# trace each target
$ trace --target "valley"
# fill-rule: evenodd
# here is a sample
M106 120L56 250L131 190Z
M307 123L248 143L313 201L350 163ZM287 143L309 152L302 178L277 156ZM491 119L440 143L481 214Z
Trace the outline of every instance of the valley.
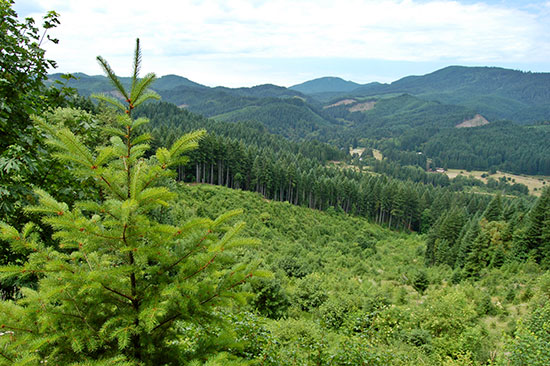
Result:
M347 365L540 366L550 365L550 216L550 75L490 67L449 66L422 76L411 75L389 83L360 83L326 76L289 87L266 84L243 88L210 87L174 74L140 76L142 61L140 38L136 39L129 77L118 77L105 58L96 57L105 76L51 74L56 62L46 59L39 30L31 20L19 20L8 1L0 5L9 37L1 37L0 78L0 287L0 365L177 366L343 366ZM57 13L47 13L44 31L57 27Z

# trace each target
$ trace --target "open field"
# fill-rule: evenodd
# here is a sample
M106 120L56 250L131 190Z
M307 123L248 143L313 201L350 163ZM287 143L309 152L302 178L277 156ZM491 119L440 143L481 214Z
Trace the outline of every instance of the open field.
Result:
M361 155L365 150L365 148L356 148L354 149L350 148L350 155L352 155L356 154Z
M537 176L519 175L497 171L497 173L488 176L498 180L498 179L505 176L510 183L520 183L526 185L529 189L529 193L535 195L540 195L541 189L547 185L550 185L550 177L544 176ZM465 170L455 169L450 169L445 173L452 179L459 175L472 176L483 181L485 183L487 182L487 178L482 177L483 174L489 174L484 171L471 171L469 172Z
M382 154L379 150L375 149L372 149L374 158L378 160L382 160L383 159L383 155ZM350 153L351 155L356 154L360 155L364 152L366 148L357 148L353 149L350 149Z
M382 154L379 150L373 149L373 155L377 160L381 160L383 159L383 155Z

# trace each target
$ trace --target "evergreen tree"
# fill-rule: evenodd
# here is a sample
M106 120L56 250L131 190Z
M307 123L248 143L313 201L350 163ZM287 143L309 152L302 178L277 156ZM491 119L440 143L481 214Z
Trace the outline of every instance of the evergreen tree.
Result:
M502 215L502 203L501 194L497 194L489 204L486 209L483 216L487 221L497 221L501 219Z
M480 233L481 229L479 222L479 218L476 216L469 221L465 226L464 230L464 234L459 243L455 265L460 268L463 267L472 250L473 244L477 238Z
M550 255L550 245L547 240L547 226L550 221L550 188L546 188L541 195L529 213L528 225L521 244L522 248L520 249L525 253L532 253L537 261L546 261Z
M136 48L131 90L126 91L106 61L98 57L99 62L117 89L125 97L125 102L106 96L99 97L125 112L109 130L113 135L109 145L91 151L68 129L42 124L50 135L49 143L57 149L56 158L68 164L77 177L91 179L101 191L100 199L93 201L79 201L71 208L65 203L57 201L43 189L37 189L39 204L26 210L43 215L43 221L54 229L53 237L59 243L57 248L44 246L32 224L28 224L20 231L5 223L1 223L1 238L10 242L12 250L30 255L24 264L0 267L1 279L36 277L36 286L20 289L21 295L17 300L0 302L0 322L3 334L0 338L0 365L31 365L39 364L66 365L181 365L198 356L205 360L211 350L217 350L230 340L219 313L232 301L243 299L238 287L254 274L253 265L237 264L231 249L255 242L237 235L245 223L228 224L238 211L228 212L215 219L189 218L186 222L176 224L167 219L157 220L161 208L168 206L177 195L166 186L167 179L174 174L168 169L188 160L183 154L195 148L204 131L199 131L182 136L169 148L159 148L150 159L143 158L150 135L137 132L146 119L132 119L132 110L145 101L157 96L146 89L155 79L154 73L138 80L141 57L138 40ZM188 351L181 345L192 343L193 347Z

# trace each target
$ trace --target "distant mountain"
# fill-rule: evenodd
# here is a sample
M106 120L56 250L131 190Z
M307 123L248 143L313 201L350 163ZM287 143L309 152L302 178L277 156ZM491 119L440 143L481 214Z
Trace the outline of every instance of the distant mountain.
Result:
M547 150L542 149L549 136L542 134L547 130L498 121L504 119L525 124L550 120L550 73L531 73L492 67L471 67L451 66L423 76L409 76L388 84L373 83L362 85L337 78L321 78L288 88L267 84L246 88L208 87L176 75L168 75L160 78L152 86L161 96L164 101L219 121L237 122L261 124L271 132L294 140L313 139L332 143L345 150L350 146L377 144L377 148L390 160L425 167L427 159L431 158L436 166L486 170L491 167L529 174L548 174L550 167ZM114 89L105 77L76 74L79 79L70 81L68 85L74 87L85 96L98 92L112 93ZM59 79L60 75L55 73L49 80ZM130 78L122 78L122 83L128 85Z
M423 76L409 76L396 81L390 84L371 84L360 87L348 94L359 97L399 93L407 93L425 99L434 100L444 103L464 106L477 111L490 119L509 119L522 123L527 123L550 119L550 77L550 73L532 73L493 67L473 67L451 66Z
M190 87L207 88L207 87L198 83L192 81L184 77L176 75L166 75L157 79L153 84L152 89L159 91L160 90L167 90L172 89L178 87Z
M335 118L334 113L339 110L337 118L355 121L363 118L349 115L343 108L328 108L333 105L355 101L348 112L357 112L366 113L374 107L374 111L367 114L381 116L380 111L369 99L396 97L405 94L427 101L435 101L447 106L460 106L472 117L478 113L491 122L503 119L525 124L550 120L550 73L532 73L493 67L473 67L451 66L426 75L405 77L390 84L372 83L363 85L335 77L323 77L286 88L270 84L260 85L248 88L207 87L180 76L168 75L159 78L152 86L164 100L208 117L223 115L249 108L241 114L244 118L252 113L250 107L255 107L271 105L273 101L266 104L261 101L266 98L291 99L299 98L306 103L298 108L315 107L317 115L328 121ZM113 88L104 76L89 76L85 74L75 74L80 80L71 80L69 85L74 87L85 96L95 92L112 92ZM121 78L124 85L130 83L130 78ZM407 115L407 111L400 108L402 119ZM60 74L53 74L50 79L59 79ZM388 116L395 115L395 111L387 110ZM265 116L266 123L268 119L266 114L260 111L258 115ZM445 107L446 112L455 109Z
M193 112L202 114L208 117L230 112L253 105L257 105L259 101L265 98L299 98L315 104L316 102L297 91L270 84L260 85L248 88L207 87L183 77L175 75L166 75L156 80L150 88L160 94L163 100L188 109ZM76 88L81 95L88 96L94 93L109 93L115 91L113 87L105 76L91 76L81 73L76 73L77 80L70 80L68 86ZM129 86L131 79L127 77L120 77L121 81L125 86ZM61 74L54 74L49 77L50 82L56 80L61 80Z
M271 84L264 84L248 88L246 87L230 89L232 88L218 87L214 89L226 91L226 92L247 97L262 98L279 98L298 97L302 97L304 96L301 92L288 89L284 87L278 86Z
M313 104L317 103L296 91L290 90L286 88L268 84L247 88L233 88L219 87L211 88L205 87L201 88L180 86L172 89L158 91L164 101L170 102L187 109L193 112L202 114L207 117L210 117L230 112L253 105L258 105L263 99L295 99L308 100Z
M322 77L299 84L290 87L289 89L293 90L298 91L304 94L317 94L321 93L342 92L349 92L361 86L362 85L351 81L347 81L337 77Z
M430 101L407 94L396 95L383 98L376 97L363 100L352 99L348 98L324 107L324 115L335 120L346 120L349 127L346 134L349 138L374 137L379 138L398 137L413 130L422 131L428 135L445 128L452 128L466 121L472 120L477 114L475 110L461 106L446 104L436 101Z
M70 80L68 86L76 88L81 95L88 96L94 93L105 93L115 90L107 77L99 75L92 76L82 73L75 73L73 74L78 80ZM184 77L173 75L168 75L160 77L156 80L152 88L154 90L158 92L180 87L186 87L207 88L204 86L194 82ZM48 76L49 81L61 80L61 73L57 73ZM120 77L121 82L126 86L130 85L131 81L131 77Z

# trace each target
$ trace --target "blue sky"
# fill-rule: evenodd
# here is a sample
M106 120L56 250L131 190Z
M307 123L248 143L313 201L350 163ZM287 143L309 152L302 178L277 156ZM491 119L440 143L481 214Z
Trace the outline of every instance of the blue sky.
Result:
M60 13L61 25L51 33L61 40L58 45L46 44L48 57L58 61L58 72L84 72L88 74L100 74L100 69L95 60L96 55L104 56L121 76L129 73L135 38L141 38L144 57L143 71L160 75L177 74L209 86L221 85L233 87L271 83L288 86L322 76L335 76L361 83L376 81L390 82L411 74L425 74L449 65L496 66L535 72L550 72L550 1L472 0L457 1L407 0L230 0L133 1L119 0L16 0L15 7L21 17L32 16L38 19L49 9Z

